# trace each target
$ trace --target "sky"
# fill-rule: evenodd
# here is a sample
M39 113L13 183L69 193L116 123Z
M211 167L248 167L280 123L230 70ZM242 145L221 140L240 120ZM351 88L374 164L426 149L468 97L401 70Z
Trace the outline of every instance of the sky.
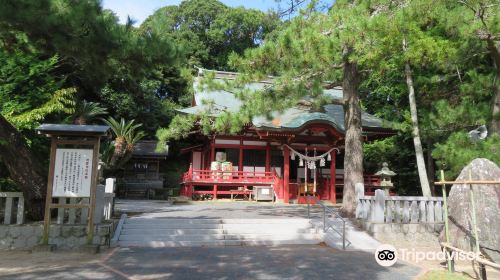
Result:
M177 5L183 1L181 0L102 0L103 8L112 10L120 18L120 22L125 24L128 15L136 21L135 26L140 25L149 15L153 14L155 10L164 6L171 5ZM276 9L279 5L273 0L219 0L224 4L235 7L239 6L243 6L247 8L252 8L266 11L273 8Z

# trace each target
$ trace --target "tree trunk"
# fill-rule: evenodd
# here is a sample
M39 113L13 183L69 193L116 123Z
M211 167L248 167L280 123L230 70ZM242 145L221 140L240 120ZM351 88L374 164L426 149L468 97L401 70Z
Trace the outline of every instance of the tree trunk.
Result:
M413 84L412 73L409 61L406 61L405 66L405 70L406 80L409 92L409 103L410 107L411 119L413 130L412 132L415 150L418 172L420 182L422 190L423 195L427 197L431 197L431 193L426 170L424 157L422 145L419 132L417 108L414 89ZM403 50L406 52L408 46L407 43L406 36L403 40Z
M25 199L25 208L27 212L27 217L32 220L43 220L44 214L44 206L47 187L47 173L43 166L32 154L27 145L23 136L0 114L0 155L9 172L11 178L22 191Z
M361 110L358 90L360 82L360 75L356 63L349 62L349 55L351 51L349 48L345 48L343 54L344 71L343 82L343 97L345 101L344 109L345 125L346 130L345 143L344 172L344 184L342 206L342 212L349 216L354 216L357 202L355 192L355 185L358 183L363 183L363 157L362 140L361 117Z
M428 140L427 143L427 148L426 155L427 159L428 177L428 181L430 185L430 188L432 196L436 196L436 192L434 183L435 177L435 166L434 161L432 155L432 148L433 146L432 141Z
M490 133L500 135L500 75L500 55L499 51L496 46L495 42L490 38L487 41L488 49L493 62L496 73L494 78L493 85L494 93L492 105L492 118L490 126Z
M122 136L117 136L115 140L115 144L114 145L115 147L114 152L111 159L111 163L110 164L112 168L116 168L120 160L125 156L126 150L126 141L124 137Z
M118 162L116 166L116 169L119 169L123 167L132 157L134 149L134 145L132 144L127 143L126 146L126 151L124 155Z
M85 125L87 124L87 120L83 117L78 117L74 120L74 124L79 125Z

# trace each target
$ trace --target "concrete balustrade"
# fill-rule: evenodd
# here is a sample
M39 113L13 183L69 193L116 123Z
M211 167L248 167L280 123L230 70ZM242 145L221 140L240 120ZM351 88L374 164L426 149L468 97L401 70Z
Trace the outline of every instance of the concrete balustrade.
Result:
M400 196L386 196L383 190L376 190L375 196L359 196L356 212L356 218L370 222L381 223L401 223L405 224L412 223L443 223L444 219L443 216L444 214L442 206L443 200L441 197Z
M363 228L379 240L385 240L388 242L392 240L406 240L412 242L437 242L437 238L444 225L444 218L443 199L439 197L401 196L387 196L383 190L375 190L375 196L370 196L358 195L358 202L356 210L356 218Z
M106 187L103 185L98 185L96 191L96 207L94 213L94 223L100 223L111 219L112 213L115 194L113 193L106 192ZM88 209L86 208L79 209L71 208L70 209L58 208L56 223L59 224L86 224L88 217ZM68 204L66 203L75 204L89 204L89 198L57 198L59 204ZM113 189L108 188L109 191Z
M2 219L2 224L11 224L14 220L15 216L15 224L23 224L24 220L24 198L22 192L0 192L0 213L3 213L3 215L0 215L0 219Z

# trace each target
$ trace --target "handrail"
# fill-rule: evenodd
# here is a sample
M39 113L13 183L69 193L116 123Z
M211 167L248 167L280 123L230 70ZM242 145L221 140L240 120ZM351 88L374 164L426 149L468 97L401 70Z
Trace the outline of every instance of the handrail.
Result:
M211 170L195 170L191 169L184 174L182 178L183 182L194 182L202 180L211 182L213 181L232 182L236 183L240 182L253 181L259 181L272 182L275 178L274 172L270 171L233 171Z
M346 236L346 221L338 212L331 208L326 205L322 202L315 196L306 196L306 199L308 207L308 218L310 219L310 205L311 200L320 205L323 209L323 232L327 232L330 228L342 238L342 243L344 251L346 248L346 241L348 246L352 245L350 241L346 239L345 234ZM327 220L327 213L330 215L335 216L335 218L341 220L342 224L342 233L334 227L334 224Z

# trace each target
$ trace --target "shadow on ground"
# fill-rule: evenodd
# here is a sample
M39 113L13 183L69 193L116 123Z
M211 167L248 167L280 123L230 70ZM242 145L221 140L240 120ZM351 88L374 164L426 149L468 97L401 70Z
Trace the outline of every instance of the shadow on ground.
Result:
M9 273L0 279L152 279L291 279L379 279L387 280L392 279L399 280L412 279L420 272L419 268L404 264L397 264L389 268L381 267L375 262L373 254L359 251L340 251L328 247L305 245L262 247L215 247L171 248L118 248L105 260L63 266L51 269L26 272Z

